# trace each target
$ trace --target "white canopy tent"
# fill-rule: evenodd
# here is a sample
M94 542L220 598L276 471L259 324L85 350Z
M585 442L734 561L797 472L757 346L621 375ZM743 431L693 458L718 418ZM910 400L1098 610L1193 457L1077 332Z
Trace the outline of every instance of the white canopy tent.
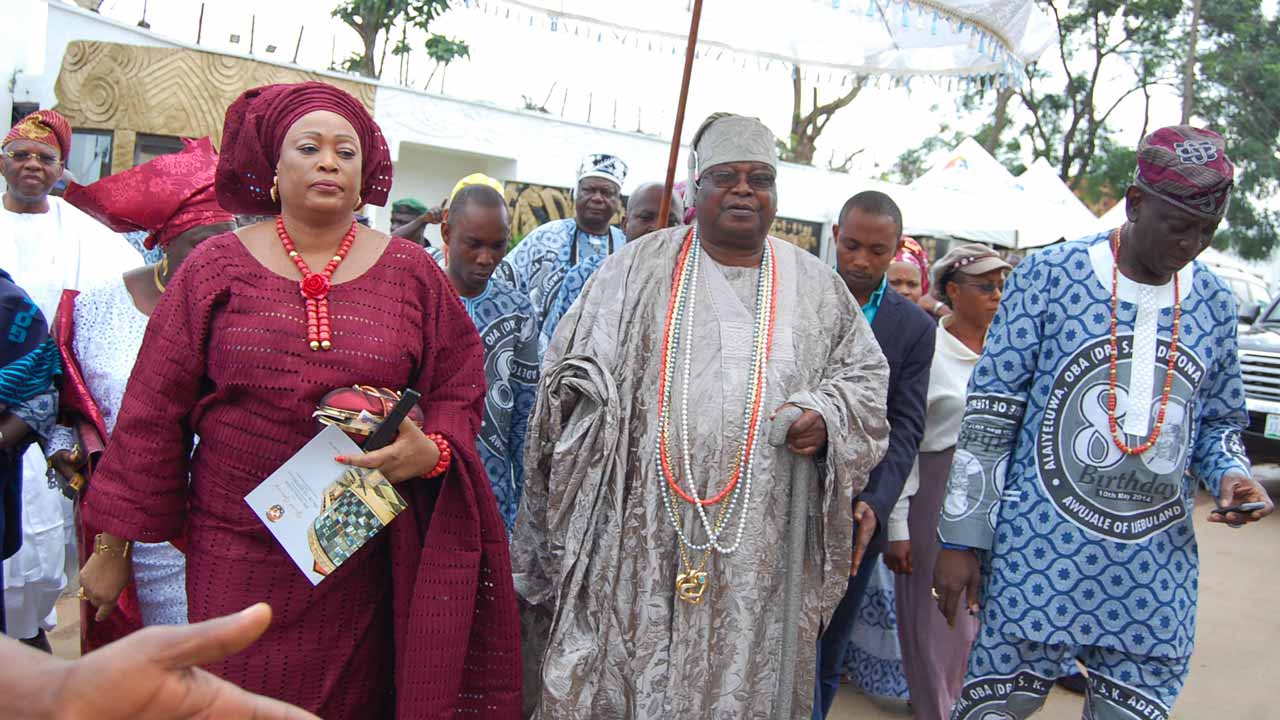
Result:
M1012 201L1017 192L1014 176L973 138L966 138L928 171L909 186L910 198L906 201L917 206L908 217L906 231L911 234L958 239L1014 248L1018 246L1018 217Z
M1022 220L1019 225L1018 248L1042 247L1062 239L1069 240L1099 232L1100 222L1059 177L1056 170L1043 158L1039 158L1022 174L1016 178L1016 185L1025 199L1017 205L1022 210Z
M1126 206L1125 200L1122 197L1117 203L1099 218L1096 221L1098 231L1113 229L1122 225L1127 221Z
M908 222L908 233L980 242L1015 249L1032 249L1099 231L1099 221L1070 190L1047 161L1039 159L1020 176L1015 177L974 139L966 138L929 171L909 186L912 197L908 202L918 203L918 210Z

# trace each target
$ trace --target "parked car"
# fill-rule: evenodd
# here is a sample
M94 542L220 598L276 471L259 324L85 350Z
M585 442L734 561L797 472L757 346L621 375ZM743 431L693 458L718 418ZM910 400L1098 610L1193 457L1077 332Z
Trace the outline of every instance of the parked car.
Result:
M1253 462L1265 461L1280 462L1280 296L1260 311L1256 307L1240 306L1240 322L1249 326L1239 334L1240 359L1250 423L1245 435L1245 445Z
M1259 316L1268 306L1272 300L1266 281L1255 273L1227 265L1215 264L1211 261L1207 263L1214 274L1224 281L1235 297L1242 319L1242 332L1249 326L1243 318Z

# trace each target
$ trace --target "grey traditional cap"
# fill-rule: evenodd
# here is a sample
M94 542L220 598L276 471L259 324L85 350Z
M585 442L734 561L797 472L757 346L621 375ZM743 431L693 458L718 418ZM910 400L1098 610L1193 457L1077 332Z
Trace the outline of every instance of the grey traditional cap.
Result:
M706 169L716 165L737 162L760 162L776 168L778 163L775 136L759 119L727 113L714 113L705 120L694 135L689 156L689 180L686 190L686 204L693 205L695 201L694 195L698 180Z
M944 278L954 272L970 275L979 275L996 270L1011 270L1012 266L998 255L993 249L981 244L974 243L957 246L953 248L931 266L930 277L933 293L940 299L945 299L945 287Z

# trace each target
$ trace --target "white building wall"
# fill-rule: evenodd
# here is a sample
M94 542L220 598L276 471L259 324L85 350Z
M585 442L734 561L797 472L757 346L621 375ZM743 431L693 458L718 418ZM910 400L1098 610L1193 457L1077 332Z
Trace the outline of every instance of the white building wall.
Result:
M180 43L169 40L143 29L113 20L58 0L47 2L40 0L0 0L0 6L12 3L29 6L24 12L33 13L47 20L42 28L38 22L35 28L25 15L17 27L23 28L23 33L6 33L7 37L30 43L42 59L39 67L33 66L19 76L14 95L14 102L36 102L42 107L53 107L57 101L54 88L67 46L74 40L90 40L156 47L185 47ZM46 32L34 32L38 28Z

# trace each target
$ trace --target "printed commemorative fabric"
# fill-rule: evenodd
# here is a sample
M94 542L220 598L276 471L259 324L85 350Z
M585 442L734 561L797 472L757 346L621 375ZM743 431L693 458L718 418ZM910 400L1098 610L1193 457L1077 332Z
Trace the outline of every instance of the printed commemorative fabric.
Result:
M477 444L508 532L512 529L524 483L523 454L529 416L534 405L539 374L540 342L531 304L521 293L500 283L490 283L484 294L476 298L463 298L463 302L479 333L484 347L487 387L482 425Z
M530 232L504 259L495 275L511 286L527 294L533 305L539 324L548 315L567 272L576 265L593 256L605 256L622 248L626 242L625 234L618 228L610 226L608 236L590 234L580 229L575 219L569 218L547 223Z
M531 303L525 295L502 282L491 280L481 296L459 298L479 333L484 350L487 387L482 425L477 445L507 530L511 532L524 484L523 454L529 417L535 402L543 344L540 338ZM443 267L444 257L440 250L432 248L427 251Z
M1182 688L1189 670L1189 658L1167 658L1143 656L1097 647L1079 647L1068 644L1046 644L1003 636L984 627L971 651L966 683L954 706L951 720L1024 720L1043 708L1056 679L1078 672L1077 660L1084 664L1088 672L1084 717L1090 720L1169 720L1171 708Z
M810 494L802 615L797 623L784 619L785 540L791 496L791 456L788 450L758 445L754 483L741 547L733 555L713 554L708 561L709 588L701 605L689 605L674 598L680 554L653 456L659 424L656 413L660 350L674 269L687 227L650 234L606 260L562 322L546 355L525 456L526 486L512 541L513 568L527 628L548 622L550 631L526 634L525 656L541 718L760 717L771 713L783 673L794 673L792 708L802 717L813 702L814 663L779 670L776 654L785 632L799 633L798 648L814 648L821 619L829 616L847 588L852 536L851 501L885 451L888 431L884 407L887 366L870 330L836 274L807 254L775 239L779 283L776 326L763 407L771 412L787 400L822 413L830 440L824 472ZM736 450L747 386L757 269L720 267L705 256L698 311L694 312L692 348L705 362L694 363L689 381L690 452L709 468L729 468ZM697 512L685 504L679 517L686 528L698 526ZM720 486L727 473L711 472L697 477Z
M966 413L950 475L939 533L943 541L990 550L984 597L983 626L1030 640L1104 646L1136 654L1178 658L1191 654L1198 565L1191 513L1196 477L1216 494L1224 474L1250 472L1239 433L1247 421L1237 350L1234 300L1229 290L1205 267L1195 262L1181 271L1181 326L1171 394L1160 440L1140 457L1122 454L1112 441L1108 420L1112 257L1106 233L1038 253L1013 272L970 385ZM1141 287L1121 276L1119 286L1117 389L1117 423L1124 429L1135 346L1133 331ZM1165 384L1174 291L1171 282L1152 295L1159 308L1158 339L1151 378L1158 390ZM1150 427L1159 408L1159 391L1150 408ZM1146 438L1129 435L1125 442L1134 446Z
M845 651L844 670L854 685L867 695L907 700L909 695L898 631L898 619L894 575L884 563L881 557L872 558L875 568L856 614L852 639Z

